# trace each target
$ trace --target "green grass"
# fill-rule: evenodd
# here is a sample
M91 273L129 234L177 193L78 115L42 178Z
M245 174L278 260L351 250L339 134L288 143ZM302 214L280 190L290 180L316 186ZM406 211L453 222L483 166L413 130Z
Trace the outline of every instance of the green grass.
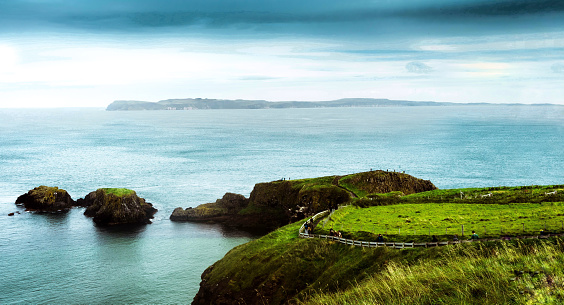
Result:
M474 203L493 204L524 203L530 203L551 202L564 201L564 185L548 185L546 186L529 186L507 187L466 188L456 189L441 189L413 194L402 197L400 202L405 203ZM556 195L548 194L557 190Z
M445 240L451 239L453 234L461 235L464 224L464 235L468 237L473 229L483 238L496 238L507 235L511 236L533 234L539 234L540 230L546 227L549 232L563 232L562 227L564 223L564 203L560 202L556 203L550 202L535 204L522 203L512 204L464 204L460 203L418 204L402 204L364 208L350 206L337 210L326 223L322 222L322 226L317 228L315 233L327 234L329 229L339 230L348 238L373 240L377 234L384 234L388 240L397 241L428 241L431 235L436 235Z
M329 304L490 304L564 304L564 272L562 268L564 261L564 246L561 239L556 239L551 242L504 242L444 247L435 253L435 257L422 259L416 262L406 262L390 261L382 270L359 282L349 289L332 293L320 290L312 294L300 304L306 305Z
M124 196L131 195L135 193L135 191L129 189L123 188L102 188L103 191L107 194L111 194L115 195L119 197Z

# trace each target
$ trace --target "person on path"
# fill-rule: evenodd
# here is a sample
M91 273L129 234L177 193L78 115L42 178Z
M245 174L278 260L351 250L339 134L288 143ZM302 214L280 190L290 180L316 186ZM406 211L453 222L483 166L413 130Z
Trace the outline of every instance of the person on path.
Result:
M478 234L474 231L472 231L471 240L478 240L479 238Z
M459 241L459 239L456 233L453 237L453 241Z
M377 238L376 239L377 242L384 242L384 238L383 238L382 234L378 234Z
M305 222L304 224L305 234L309 234L309 227L308 222Z

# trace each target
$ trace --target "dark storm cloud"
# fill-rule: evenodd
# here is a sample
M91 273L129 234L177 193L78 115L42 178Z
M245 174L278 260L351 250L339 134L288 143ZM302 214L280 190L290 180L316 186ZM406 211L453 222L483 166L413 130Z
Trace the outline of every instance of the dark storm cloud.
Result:
M563 23L564 1L548 0L479 1L473 0L417 0L371 1L365 0L349 1L335 0L285 1L263 0L198 0L194 1L126 0L117 1L101 0L84 1L64 0L0 0L0 31L11 32L24 30L73 29L89 31L128 31L170 28L198 30L205 28L235 30L247 30L263 32L320 35L342 35L367 34L392 35L396 33L425 32L438 34L465 31L491 31L499 27L506 29L510 27L527 27L527 21L539 22L526 18L542 16L542 27L561 27ZM514 16L523 16L519 21ZM472 22L477 17L481 22Z

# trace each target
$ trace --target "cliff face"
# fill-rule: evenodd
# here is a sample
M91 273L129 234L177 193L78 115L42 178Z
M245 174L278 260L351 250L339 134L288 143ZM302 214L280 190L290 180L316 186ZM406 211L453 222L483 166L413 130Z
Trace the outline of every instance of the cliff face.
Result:
M100 189L90 193L80 203L87 208L83 215L93 217L94 222L99 225L137 224L150 224L150 220L157 211L153 206L142 198L138 197L135 192L130 190L125 194L117 194L109 192L104 189Z
M71 209L75 202L67 192L66 190L57 187L39 186L18 197L15 203L17 205L23 205L28 211L47 212L54 213L67 212Z
M437 189L429 180L423 180L404 173L378 170L376 171L364 172L343 177L339 181L340 185L346 186L352 190L359 190L368 194L375 193L387 193L395 191L401 192L405 195Z

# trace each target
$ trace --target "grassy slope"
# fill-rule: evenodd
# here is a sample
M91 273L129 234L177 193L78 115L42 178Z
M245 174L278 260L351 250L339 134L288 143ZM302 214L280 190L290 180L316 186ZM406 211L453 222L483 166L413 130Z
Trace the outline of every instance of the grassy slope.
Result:
M423 259L411 265L406 263L389 262L382 270L347 290L329 294L319 291L311 295L301 304L456 304L562 304L564 300L564 273L561 267L564 263L564 243L560 238L547 242L538 241L525 243L519 242L506 243L502 242L484 244L480 243L443 247L432 259ZM410 249L401 251L414 251Z
M389 261L404 262L415 261L432 254L436 251L397 251L386 248L364 248L344 246L337 243L318 240L306 240L297 238L297 230L301 226L301 222L283 227L261 238L235 248L228 253L224 258L213 265L212 271L205 276L206 282L210 287L223 286L229 295L219 296L219 299L243 299L249 304L264 302L268 304L280 304L292 297L304 297L308 293L312 293L318 290L336 291L350 287L353 281L359 281L374 273L381 271L385 263Z

